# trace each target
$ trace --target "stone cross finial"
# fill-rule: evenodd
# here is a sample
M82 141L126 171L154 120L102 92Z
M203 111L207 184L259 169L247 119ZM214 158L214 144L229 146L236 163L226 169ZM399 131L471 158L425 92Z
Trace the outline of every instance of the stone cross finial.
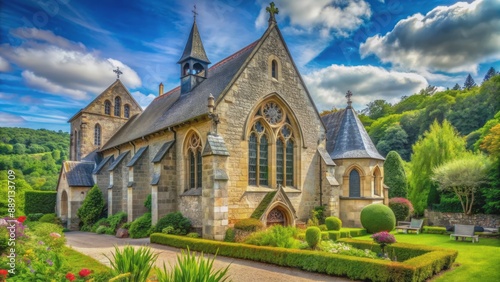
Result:
M120 68L118 66L116 70L113 70L113 73L114 71L117 75L117 79L119 79L119 76L124 73L118 69Z
M192 11L194 19L195 22L196 18L196 17L198 14L196 10L196 8L197 10L196 5L193 6L194 8Z
M348 89L346 96L345 96L347 99L348 108L349 108L353 107L351 106L352 102L351 98L353 95L351 91L349 90Z
M266 11L270 14L269 20L268 21L270 26L272 23L276 23L275 14L277 14L279 13L279 9L276 7L275 6L274 2L271 2L269 7L266 7Z

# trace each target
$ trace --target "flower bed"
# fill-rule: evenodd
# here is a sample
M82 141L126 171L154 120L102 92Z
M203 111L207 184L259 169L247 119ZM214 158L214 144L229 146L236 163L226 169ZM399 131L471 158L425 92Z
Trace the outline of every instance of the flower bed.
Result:
M449 268L456 258L458 252L434 247L396 243L387 247L389 252L394 249L398 257L403 258L404 262L394 262L386 260L378 260L369 258L349 256L324 252L256 246L244 244L223 242L156 233L150 236L151 242L180 248L189 248L194 251L200 251L230 257L252 260L284 266L293 267L308 271L322 273L337 276L346 276L350 279L380 281L424 281L440 271ZM340 239L340 241L346 242L361 249L368 249L375 250L380 247L372 242L349 239Z

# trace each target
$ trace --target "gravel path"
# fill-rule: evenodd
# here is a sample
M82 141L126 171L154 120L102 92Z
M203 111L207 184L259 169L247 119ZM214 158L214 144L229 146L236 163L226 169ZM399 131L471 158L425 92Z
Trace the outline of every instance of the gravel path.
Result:
M314 273L307 272L291 268L283 267L251 261L218 256L213 264L217 268L222 268L231 263L228 274L234 282L253 282L257 281L262 282L274 282L279 281L294 282L317 281L353 281L351 280ZM168 268L170 264L175 264L176 260L176 256L180 253L179 249L157 244L150 244L149 238L139 239L121 239L108 235L98 235L93 233L72 231L65 234L67 241L67 245L78 251L95 259L104 264L109 266L109 261L104 255L110 256L115 246L133 245L136 246L148 245L156 252L160 254L156 263L157 266L162 266L164 261Z

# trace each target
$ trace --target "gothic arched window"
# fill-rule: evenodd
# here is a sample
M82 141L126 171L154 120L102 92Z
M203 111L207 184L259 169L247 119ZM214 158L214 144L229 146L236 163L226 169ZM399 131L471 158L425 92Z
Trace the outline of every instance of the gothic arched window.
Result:
M101 126L98 124L95 125L94 136L94 145L99 146L101 145Z
M249 155L248 172L248 180L249 185L264 186L270 186L279 185L291 187L295 186L295 141L291 123L286 113L278 103L271 101L262 104L254 117L248 140L248 151ZM270 152L276 155L273 159L270 156Z
M195 188L202 188L202 155L201 157L202 146L200 137L196 133L192 133L187 140L187 151L188 159L187 168L189 181L188 182L188 189Z
M278 79L278 65L276 60L272 60L271 65L271 73L273 78Z
M360 177L359 173L356 169L352 169L349 175L349 197L360 197Z
M124 107L124 116L125 118L129 118L130 116L130 107L127 103Z
M120 117L121 115L121 98L119 97L115 97L114 114L116 116Z
M111 102L108 100L106 100L105 103L105 113L106 115L110 115L111 113Z

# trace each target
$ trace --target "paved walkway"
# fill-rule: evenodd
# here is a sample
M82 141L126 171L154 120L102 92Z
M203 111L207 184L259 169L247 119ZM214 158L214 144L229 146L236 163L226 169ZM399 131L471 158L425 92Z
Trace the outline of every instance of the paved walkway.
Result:
M279 281L294 282L317 281L353 281L347 279L303 271L292 268L283 267L251 261L218 256L213 264L217 268L223 268L231 264L228 274L234 282L253 282L257 281L262 282L274 282ZM109 266L109 262L105 255L110 257L115 245L121 246L128 245L140 246L143 245L148 245L156 252L160 254L156 263L157 266L162 266L164 261L167 266L175 264L176 260L176 256L180 253L179 249L157 244L150 244L149 238L139 239L121 239L108 235L98 235L93 233L73 231L65 234L67 241L67 245L80 252L94 258L104 264Z

